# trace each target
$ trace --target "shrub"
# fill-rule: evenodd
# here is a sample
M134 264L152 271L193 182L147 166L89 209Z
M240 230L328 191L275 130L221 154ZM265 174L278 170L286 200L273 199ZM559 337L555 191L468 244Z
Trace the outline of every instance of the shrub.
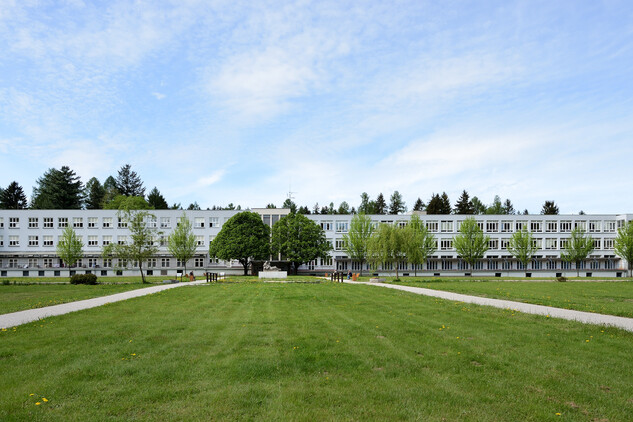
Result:
M76 274L72 276L71 277L71 281L70 279L71 284L82 284L93 285L97 284L97 276L94 274Z
M567 278L565 277L557 277L557 281L562 282L566 282L567 280Z

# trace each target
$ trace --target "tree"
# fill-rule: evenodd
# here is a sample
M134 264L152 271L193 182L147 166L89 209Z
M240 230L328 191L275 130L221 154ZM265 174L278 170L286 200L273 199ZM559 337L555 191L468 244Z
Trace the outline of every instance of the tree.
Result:
M499 196L495 195L494 199L492 204L488 206L486 210L486 214L492 215L496 215L505 214L503 205Z
M407 259L409 263L413 264L414 268L414 275L417 275L417 266L423 264L437 249L437 242L435 238L428 230L426 226L417 215L413 215L409 223L404 230L405 230L405 250Z
M361 268L360 273L362 277L362 268L363 264L367 258L368 250L368 243L373 231L373 225L370 218L363 214L357 214L352 217L350 224L348 233L343 235L343 239L345 246L345 250L350 259L359 263Z
M122 243L112 243L104 247L102 253L105 256L114 256L120 261L131 262L137 265L141 275L142 283L146 283L143 265L150 258L155 255L158 250L158 238L161 234L154 225L150 224L150 220L156 220L155 216L146 210L128 209L119 210L118 217L126 224L130 234L129 241Z
M103 208L110 202L118 195L121 195L116 186L116 181L113 176L108 176L104 182L103 186L104 190L104 196L101 204L101 208Z
M320 208L318 203L315 203L314 207L313 208L313 214L317 215L320 214Z
M568 262L575 262L577 272L577 276L579 276L580 263L585 260L590 253L594 250L593 239L591 236L587 236L584 230L576 226L570 233L570 237L567 241L563 251L561 253L561 259Z
M106 192L105 188L104 188L96 177L92 177L87 183L85 187L85 191L84 195L85 199L85 208L90 210L99 209L103 208L103 203Z
M382 193L379 193L379 194L375 202L374 211L377 214L386 214L387 212L387 208L386 203L384 197Z
M116 180L116 187L120 194L127 196L140 196L144 197L145 189L141 180L135 171L131 171L131 164L124 164L118 172Z
M122 210L126 209L131 210L145 210L152 209L150 204L143 197L139 196L127 196L119 194L110 201L104 205L104 209L111 209Z
M152 207L157 210L162 209L168 209L169 207L167 202L163 196L155 186L150 192L147 199L148 204Z
M345 201L343 201L340 205L337 211L337 214L346 215L350 214L349 204Z
M6 189L0 191L0 209L27 209L27 199L22 187L14 180Z
M508 250L515 258L521 262L526 270L531 259L538 249L530 231L528 231L527 227L524 225L521 231L518 231L513 234L509 241Z
M358 213L360 214L364 214L368 215L371 214L375 214L375 202L370 200L370 199L369 195L365 192L364 191L361 195L361 202L358 208Z
M193 231L191 222L187 217L185 212L183 212L182 216L179 220L177 226L168 237L167 248L172 255L178 260L182 262L184 267L184 271L186 272L186 264L194 255L196 251L196 239Z
M268 205L267 203L266 209L275 209L277 208L275 204L271 203L269 203Z
M69 225L63 232L59 239L57 246L57 253L64 263L69 269L69 277L70 275L70 268L75 265L78 260L83 256L83 244L81 240L74 230Z
M391 224L381 223L371 236L368 245L368 255L369 259L374 265L381 264L383 265L388 264L395 268L397 280L399 278L398 271L398 263L406 258L405 241L405 230Z
M282 208L289 209L291 213L296 213L297 211L297 205L289 198L287 198L284 202L282 206Z
M235 259L243 265L244 275L248 275L248 268L251 264L253 260L263 260L268 258L270 254L270 230L268 226L264 224L260 215L249 211L244 211L233 216L227 221L223 225L219 233L210 245L209 250L210 256L219 258L227 261Z
M331 243L326 238L324 232L318 224L301 214L290 214L283 217L273 226L272 231L271 248L273 254L280 254L292 265L294 274L297 274L298 267L317 258L326 258L332 247Z
M201 209L197 202L198 201L194 201L194 203L192 203L188 206L187 210L199 210Z
M615 240L614 245L614 249L616 254L627 261L629 276L633 276L633 221L629 221L622 227L618 230L618 234Z
M462 222L459 230L459 234L454 237L454 246L459 256L470 265L471 269L473 268L476 262L482 259L489 246L489 236L485 236L482 229L478 225L474 218L467 218Z
M541 213L543 215L557 215L559 214L559 210L558 206L556 206L554 201L545 201L545 202L542 208Z
M441 196L438 194L433 194L427 205L426 209L428 214L451 214L452 208L447 194L444 191Z
M469 196L469 195L465 189L462 193L455 205L454 213L457 214L470 215L474 214L474 208Z
M503 204L503 213L508 215L512 215L516 214L516 212L512 203L509 199L506 199L504 203Z
M413 211L425 211L426 207L426 206L419 196L415 203L413 209Z
M389 210L389 214L395 215L403 213L407 211L405 203L400 193L396 189L390 198Z
M31 208L36 209L81 209L83 202L83 186L79 176L67 166L62 166L60 170L52 168L45 172L43 176L38 179L34 188L31 203Z
M473 207L473 212L475 215L479 215L486 214L487 209L486 205L482 203L480 199L476 196L475 196L471 199L471 203Z
M441 202L441 214L451 214L452 210L451 202L450 201L448 195L444 191L440 198Z
M300 214L308 215L311 214L311 213L308 207L306 206L302 206L296 211Z

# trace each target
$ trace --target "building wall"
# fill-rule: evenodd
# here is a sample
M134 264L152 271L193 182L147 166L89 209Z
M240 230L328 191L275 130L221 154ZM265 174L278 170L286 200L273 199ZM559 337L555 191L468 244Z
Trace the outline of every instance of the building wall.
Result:
M596 247L580 271L582 275L617 276L625 271L626 263L614 254L613 243L619 227L633 218L632 214L613 215L482 215L474 216L452 215L420 215L421 219L438 240L438 250L428 262L417 269L418 275L461 275L474 272L465 266L452 246L452 239L458 232L461 221L473 216L491 240L490 248L475 273L485 275L522 275L526 272L507 250L506 245L513 232L525 224L540 245L533 262L526 270L534 276L576 275L576 268L561 261L562 244L574 227L581 226L596 240ZM0 271L2 276L50 276L66 274L56 253L56 245L66 225L73 227L84 243L84 257L76 271L92 271L102 275L135 274L136 270L119 268L116 262L108 263L102 260L101 251L105 243L122 241L130 234L125 227L120 227L116 210L0 210ZM239 212L235 210L209 211L186 211L199 242L196 255L186 266L199 274L207 270L239 272L242 267L236 262L223 262L211 260L208 254L209 245L229 218ZM352 219L352 215L308 215L307 217L321 226L333 247L330 259L318 260L300 268L302 272L360 271L359 264L351 261L344 252L342 241ZM146 267L155 274L168 275L183 267L169 254L164 241L156 256ZM173 230L184 212L180 210L152 210L155 217L154 223L165 239ZM288 213L288 209L269 209L259 208L251 210L260 214L264 222L270 226ZM411 215L371 215L374 224L386 223L404 226L409 222ZM412 274L416 272L411 265L403 262L398 272ZM395 268L379 268L370 270L380 274L394 274ZM369 268L366 263L362 269L366 272Z

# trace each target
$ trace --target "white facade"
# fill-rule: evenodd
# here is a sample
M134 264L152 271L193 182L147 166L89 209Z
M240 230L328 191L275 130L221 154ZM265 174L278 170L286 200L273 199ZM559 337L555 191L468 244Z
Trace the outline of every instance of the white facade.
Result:
M453 215L420 215L422 220L438 242L437 253L416 271L418 275L439 275L443 276L473 274L492 276L524 276L527 271L532 277L547 276L576 276L576 267L559 259L566 240L574 227L582 227L595 241L594 251L580 267L580 275L607 276L614 277L626 275L626 263L614 254L613 245L618 229L633 218L632 214L614 215L479 215L475 216ZM101 250L108 242L126 242L130 232L119 221L116 210L0 210L0 277L33 276L68 276L55 252L58 240L66 226L73 227L84 243L84 256L73 271L95 273L99 275L135 274L134 268L125 271L118 262L103 261ZM240 272L242 267L236 262L220 262L210 259L208 252L209 244L219 232L224 222L241 211L232 210L212 211L185 211L198 241L198 249L194 258L186 264L188 268L199 274L205 271L217 271ZM344 251L343 236L349 228L352 215L308 215L307 217L321 226L333 248L330 258L317 260L301 267L300 271L307 273L331 272L335 269L358 272L361 264L349 260ZM472 270L458 257L452 243L462 221L469 217L474 217L491 241L483 260ZM507 243L514 232L524 226L531 231L540 249L526 270L507 250ZM145 265L149 273L155 275L170 275L183 266L168 252L164 240L155 256ZM166 239L182 216L183 210L153 210L156 219L151 221ZM260 214L264 222L271 226L290 211L286 209L261 209L251 210ZM377 224L386 223L404 226L410 219L411 215L371 215L371 219ZM395 273L395 268L382 268L372 269L365 263L362 271L383 274ZM398 269L400 274L412 275L415 271L411 264L401 262Z

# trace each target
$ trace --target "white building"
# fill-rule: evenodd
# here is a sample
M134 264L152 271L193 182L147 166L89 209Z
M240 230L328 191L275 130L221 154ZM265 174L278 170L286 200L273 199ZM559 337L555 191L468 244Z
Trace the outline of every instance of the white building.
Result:
M576 276L576 265L561 261L560 256L571 230L577 227L584 229L594 240L594 251L579 267L581 276L598 276L617 277L626 276L626 264L614 252L614 241L618 229L633 218L633 214L613 215L420 215L422 220L438 242L437 252L416 271L418 275L456 276L475 273L490 276L524 276L527 271L532 277L547 276ZM66 226L73 227L84 243L84 256L73 270L79 273L92 272L102 276L137 274L134 268L124 269L118 262L101 258L102 247L113 242L126 242L130 232L119 219L115 210L0 210L0 277L68 276L56 252L56 244ZM242 267L236 262L226 262L210 259L208 252L209 245L226 221L240 210L204 211L185 211L191 221L198 245L197 253L186 266L199 275L208 270L241 273ZM349 259L344 252L343 236L348 230L352 215L308 215L307 217L321 226L333 248L330 258L317 260L299 268L303 273L322 273L334 271L360 271L360 264ZM475 268L471 269L458 257L453 245L453 239L458 233L461 222L468 217L474 217L482 229L490 238L489 250ZM172 275L183 265L167 252L165 240L182 216L182 210L152 210L155 217L150 223L164 234L158 254L145 265L149 275ZM507 245L512 233L525 226L531 231L539 249L527 270L508 252ZM387 223L402 226L407 225L411 215L371 215L374 224ZM251 210L259 213L266 224L271 226L290 211L286 209L260 209ZM400 274L411 275L417 270L405 261L398 265ZM371 269L366 262L362 271L382 274L395 272L394 268Z

